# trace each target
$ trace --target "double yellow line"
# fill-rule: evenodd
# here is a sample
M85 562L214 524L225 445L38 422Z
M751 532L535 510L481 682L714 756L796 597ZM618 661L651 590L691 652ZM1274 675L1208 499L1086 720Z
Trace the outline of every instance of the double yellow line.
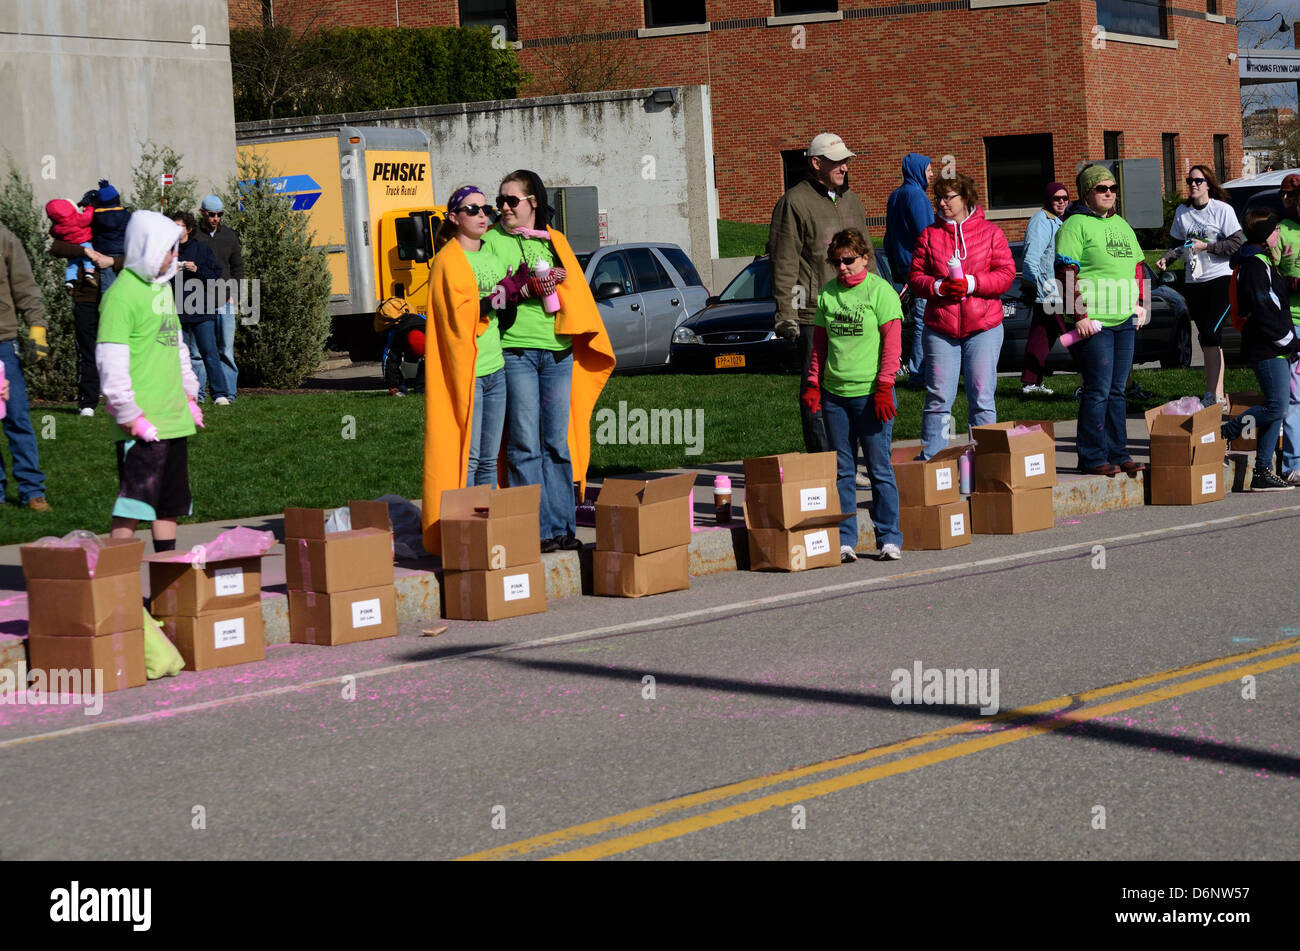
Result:
M603 858L675 838L767 811L862 785L869 782L991 749L1130 709L1299 663L1300 651L1264 659L1299 646L1300 637L1293 637L1273 644L1194 665L1174 669L1005 712L994 717L964 722L877 748L711 789L463 856L460 860L494 860L520 857L552 849L687 810L937 743L964 734L983 732L976 738L772 793L549 856L566 860ZM1092 701L1158 684L1165 686L1090 707ZM1030 722L992 733L985 732L990 724L1026 720Z

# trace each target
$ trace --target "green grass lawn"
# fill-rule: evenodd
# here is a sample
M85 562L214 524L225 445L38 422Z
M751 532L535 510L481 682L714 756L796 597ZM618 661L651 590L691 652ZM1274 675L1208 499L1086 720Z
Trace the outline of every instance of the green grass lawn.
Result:
M376 392L266 395L246 394L232 407L208 407L208 428L190 441L191 485L195 501L192 521L212 521L279 513L287 505L338 506L353 498L371 498L390 493L416 499L420 494L424 403L419 397L398 399ZM664 373L614 377L597 406L617 413L621 400L628 410L678 409L702 412L701 453L687 456L685 445L593 445L592 475L654 470L732 460L771 453L803 450L797 407L797 376L768 374L685 375ZM73 405L33 407L32 415L53 512L41 515L17 507L17 486L9 479L7 505L0 516L0 545L83 528L106 533L117 488L113 446L118 431L102 411L90 420L78 416ZM1022 399L1017 377L1000 379L997 399L999 418L1076 419L1076 374L1051 376L1054 397ZM1203 391L1203 376L1199 370L1137 371L1138 382L1159 397L1150 404ZM895 439L919 438L923 392L899 388ZM1256 389L1252 371L1235 369L1228 372L1228 390ZM966 397L959 393L953 411L959 430L967 425ZM11 472L6 442L3 459Z
M765 254L769 233L769 224L753 224L719 219L717 223L720 258L739 257L750 257ZM883 248L883 235L872 236L873 247Z

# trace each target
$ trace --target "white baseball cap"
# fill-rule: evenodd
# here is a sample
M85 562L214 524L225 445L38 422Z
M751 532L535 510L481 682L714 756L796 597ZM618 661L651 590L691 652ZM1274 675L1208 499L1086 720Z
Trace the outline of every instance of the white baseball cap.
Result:
M832 161L838 162L855 156L855 153L849 150L840 136L825 132L814 137L807 151L808 157L824 157Z

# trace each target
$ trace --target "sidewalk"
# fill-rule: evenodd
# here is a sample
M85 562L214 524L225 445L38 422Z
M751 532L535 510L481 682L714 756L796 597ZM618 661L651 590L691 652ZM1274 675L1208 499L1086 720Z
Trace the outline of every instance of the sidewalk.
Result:
M690 543L690 574L697 576L733 571L748 563L747 540L741 508L744 496L743 462L737 461L674 470L696 472L694 507L696 531ZM1076 473L1075 420L1055 423L1058 484L1053 491L1054 518L1061 519L1144 504L1144 476L1083 476ZM27 603L19 545L0 546L0 667L14 668L26 658ZM441 616L440 569L437 557L397 563L395 573L399 624L427 621ZM262 598L267 644L288 643L289 634L283 546L277 543L263 560ZM579 552L559 552L543 556L548 599L591 593L592 547ZM283 517L278 513L235 521L200 523L179 526L177 548L183 550L211 540L222 531L240 525L275 533L278 542L283 542ZM716 526L712 498L713 478L721 473L732 477L734 520L730 527ZM1148 461L1145 421L1140 417L1128 419L1128 443L1134 459ZM868 518L862 514L858 552L874 552L875 546ZM577 535L586 545L595 545L595 528L579 525ZM870 489L858 490L859 511L870 497ZM148 594L148 571L142 566L142 588ZM919 446L919 440L900 440L894 446ZM143 530L137 536L148 540L148 532ZM146 554L152 550L146 540Z

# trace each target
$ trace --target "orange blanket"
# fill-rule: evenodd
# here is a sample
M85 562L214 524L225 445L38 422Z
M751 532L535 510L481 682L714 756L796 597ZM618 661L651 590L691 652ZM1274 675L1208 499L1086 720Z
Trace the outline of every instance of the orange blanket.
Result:
M439 517L442 490L464 488L468 463L478 336L488 325L486 318L480 318L477 284L465 253L454 239L436 254L430 280L430 339L426 353L426 428L424 453L422 520L425 550L436 555L441 553ZM569 446L574 479L584 487L591 449L590 419L598 398L615 365L613 349L582 270L563 234L550 228L551 242L568 277L557 289L562 308L555 318L555 333L571 335L574 359L570 407ZM504 482L505 466L500 471Z

